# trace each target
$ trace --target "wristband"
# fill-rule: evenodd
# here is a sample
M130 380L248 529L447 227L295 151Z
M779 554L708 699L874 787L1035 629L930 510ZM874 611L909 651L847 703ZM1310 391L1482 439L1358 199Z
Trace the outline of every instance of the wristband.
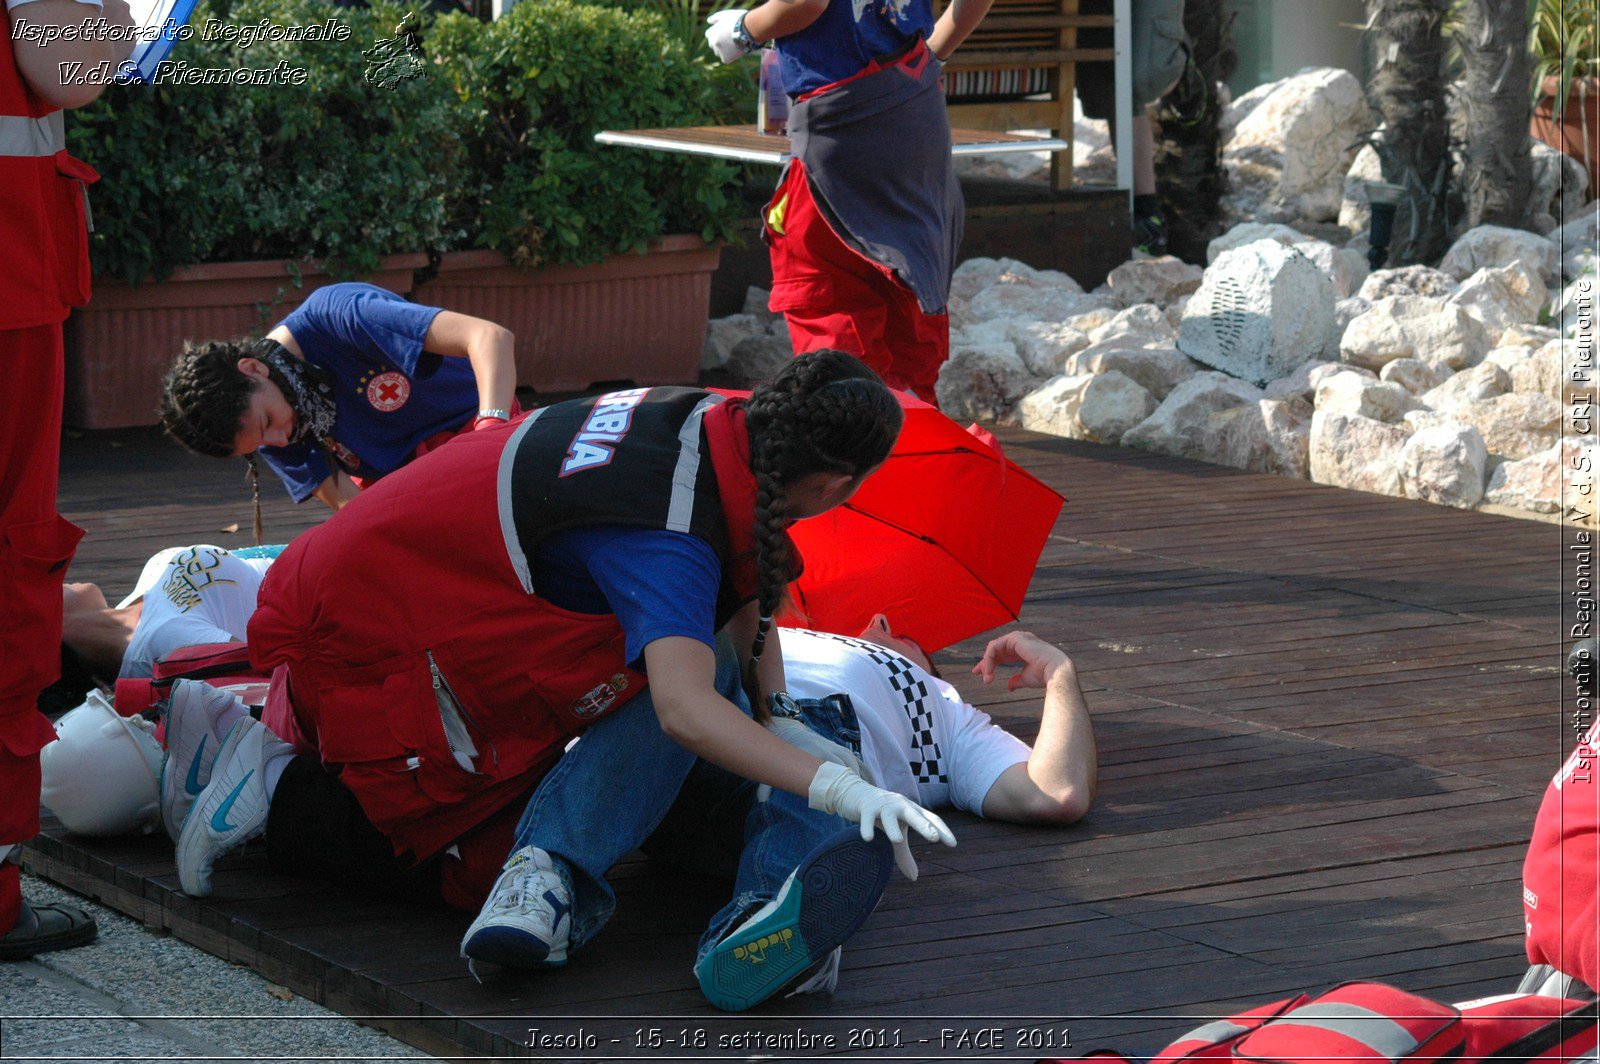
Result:
M733 24L731 30L731 37L747 52L755 51L761 47L760 43L755 40L748 31L745 25L745 17L748 12L742 12L739 17Z
M494 419L504 421L510 421L510 411L498 408L487 408L478 410L477 419Z

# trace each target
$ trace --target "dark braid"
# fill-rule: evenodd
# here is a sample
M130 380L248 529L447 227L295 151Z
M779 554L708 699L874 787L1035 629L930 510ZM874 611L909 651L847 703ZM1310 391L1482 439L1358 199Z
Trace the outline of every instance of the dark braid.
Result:
M210 457L228 457L232 455L241 420L256 384L236 367L239 359L250 354L250 339L186 345L165 377L160 412L162 425L170 436L189 450Z
M898 401L870 368L850 354L824 349L797 356L769 383L756 389L745 407L756 493L755 534L759 575L758 603L760 620L743 682L758 722L770 716L755 672L766 645L768 632L796 567L783 531L789 522L784 507L784 489L809 473L832 473L856 477L883 463L898 436L903 416Z

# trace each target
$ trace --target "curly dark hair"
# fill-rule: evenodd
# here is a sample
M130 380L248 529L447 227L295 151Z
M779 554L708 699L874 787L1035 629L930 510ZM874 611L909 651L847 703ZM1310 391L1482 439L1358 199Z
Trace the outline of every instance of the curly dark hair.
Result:
M745 687L758 720L766 718L767 710L755 673L771 624L796 567L783 531L787 521L783 490L800 478L816 472L859 476L884 462L899 434L904 415L898 402L872 369L855 357L837 350L821 349L797 356L770 382L756 389L746 404L746 422L750 443L751 465L757 484L755 534L759 575L758 600L760 619L745 677Z
M193 452L210 457L231 457L241 421L257 383L236 367L242 357L253 357L254 340L244 339L185 345L164 379L160 416L163 427L174 440Z

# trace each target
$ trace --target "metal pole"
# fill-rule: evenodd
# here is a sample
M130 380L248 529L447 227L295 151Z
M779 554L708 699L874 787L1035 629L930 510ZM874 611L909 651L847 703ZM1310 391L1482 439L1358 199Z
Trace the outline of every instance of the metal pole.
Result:
M1132 210L1133 188L1132 132L1131 121L1133 115L1132 74L1132 0L1114 0L1114 78L1117 125L1115 151L1117 163L1117 187L1127 191L1130 214Z

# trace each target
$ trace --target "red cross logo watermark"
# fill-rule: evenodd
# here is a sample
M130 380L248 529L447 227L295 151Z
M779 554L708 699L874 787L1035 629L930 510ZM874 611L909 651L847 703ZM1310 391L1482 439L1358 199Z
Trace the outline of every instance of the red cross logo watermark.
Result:
M370 405L381 412L391 412L400 408L408 401L412 385L405 375L397 371L389 371L373 377L366 387L366 397Z

